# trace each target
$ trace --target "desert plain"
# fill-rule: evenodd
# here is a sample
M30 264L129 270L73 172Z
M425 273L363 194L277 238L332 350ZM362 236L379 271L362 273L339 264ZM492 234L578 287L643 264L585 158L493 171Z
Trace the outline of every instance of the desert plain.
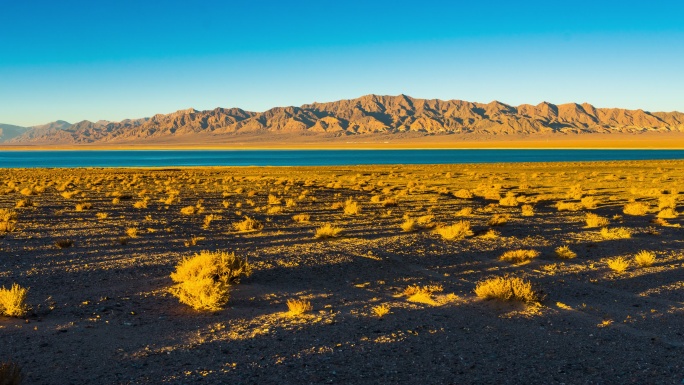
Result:
M684 161L603 162L325 167L247 167L124 169L2 169L0 177L0 286L28 288L22 316L0 316L0 362L19 368L26 384L322 384L414 384L681 384L684 379L684 265L681 194L684 190ZM171 275L179 263L204 251L234 253L248 262L253 273L229 285L227 301L215 310L198 310L174 297ZM527 285L524 294L487 295L483 287L489 279L519 279ZM292 299L311 305L298 315L287 306Z

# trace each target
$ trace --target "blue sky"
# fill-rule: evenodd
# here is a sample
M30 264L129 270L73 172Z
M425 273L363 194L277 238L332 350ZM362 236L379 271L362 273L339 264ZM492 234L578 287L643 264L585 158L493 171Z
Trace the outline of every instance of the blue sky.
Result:
M600 107L640 108L651 111L684 110L684 3L680 1L631 2L627 1L522 2L475 1L308 1L286 2L254 1L172 1L157 2L117 0L79 1L0 0L0 124L33 125L60 119L69 121L136 118L188 108L239 107L258 112L272 107L351 98L371 93L484 102L499 100L507 104L588 102Z

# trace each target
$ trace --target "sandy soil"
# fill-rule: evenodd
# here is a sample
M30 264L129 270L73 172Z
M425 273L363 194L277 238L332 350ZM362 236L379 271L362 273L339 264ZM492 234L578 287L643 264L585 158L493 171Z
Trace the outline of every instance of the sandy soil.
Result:
M269 384L341 383L514 384L680 384L684 379L684 259L681 217L657 221L659 205L683 191L684 161L297 168L231 168L40 170L0 170L0 207L17 211L16 231L0 234L0 287L16 283L29 288L30 313L23 319L0 317L0 361L17 361L26 375L25 384ZM249 258L255 273L232 288L227 306L219 312L197 312L168 293L175 264L201 250L227 250ZM488 277L507 275L530 280L542 299L530 304L480 300L473 291L477 283ZM432 216L435 227L469 220L475 233L462 240L446 241L429 229L407 233L399 229L406 217ZM614 240L602 238L599 228L587 228L584 219L589 211L610 219L609 229L624 227L632 232L631 238ZM413 303L401 294L408 285L442 285L431 303ZM514 249L535 249L541 256L520 265L498 260L503 252ZM302 316L288 316L285 302L292 298L309 299L314 310ZM247 215L264 223L263 231L238 233L231 226ZM344 229L339 239L315 240L314 230L327 222ZM632 256L642 248L656 253L656 264L638 268ZM622 212L630 199L650 206L647 214L634 216ZM606 261L616 257L626 257L632 263L625 273L612 272ZM341 208L349 197L362 206L359 215L345 215ZM558 259L553 249L566 244L578 255L572 259ZM510 215L506 224L494 227L487 224L495 214ZM388 304L391 312L383 317L374 316L373 306ZM503 206L498 200L513 193L520 206ZM573 203L579 211L558 211L557 202ZM598 204L592 209L581 206L580 198L593 197ZM182 207L201 206L201 214L182 215ZM521 204L533 205L534 216L521 216ZM310 222L293 222L294 214L310 214ZM475 194L470 199L456 198L462 188ZM68 238L74 246L61 249L55 243ZM15 207L19 201L29 199L34 205ZM281 204L269 204L268 195L281 199ZM93 206L77 212L77 203ZM205 217L216 216L205 228Z

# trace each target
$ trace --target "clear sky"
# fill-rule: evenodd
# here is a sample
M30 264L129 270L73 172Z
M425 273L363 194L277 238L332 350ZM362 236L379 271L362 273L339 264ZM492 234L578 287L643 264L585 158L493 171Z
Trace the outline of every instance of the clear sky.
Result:
M26 126L62 119L73 123L82 120L137 118L189 108L239 107L257 112L273 107L353 98L370 93L483 102L498 100L508 104L588 102L600 107L641 108L650 111L684 111L684 1L618 1L325 1L184 1L106 0L70 1L0 0L0 122Z

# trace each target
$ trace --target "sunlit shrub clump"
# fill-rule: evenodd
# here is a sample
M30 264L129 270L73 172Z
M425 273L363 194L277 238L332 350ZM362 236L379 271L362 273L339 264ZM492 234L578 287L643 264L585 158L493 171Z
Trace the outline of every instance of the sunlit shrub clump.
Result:
M493 299L505 301L535 302L538 298L532 287L531 283L520 278L512 277L495 277L478 282L474 292L479 298L487 300Z
M183 259L176 267L176 271L171 274L171 279L177 284L169 289L173 295L179 298L180 302L188 305L197 310L217 311L228 301L229 287L232 283L237 283L241 277L251 276L252 269L246 259L235 255L234 253L202 251L192 257Z

